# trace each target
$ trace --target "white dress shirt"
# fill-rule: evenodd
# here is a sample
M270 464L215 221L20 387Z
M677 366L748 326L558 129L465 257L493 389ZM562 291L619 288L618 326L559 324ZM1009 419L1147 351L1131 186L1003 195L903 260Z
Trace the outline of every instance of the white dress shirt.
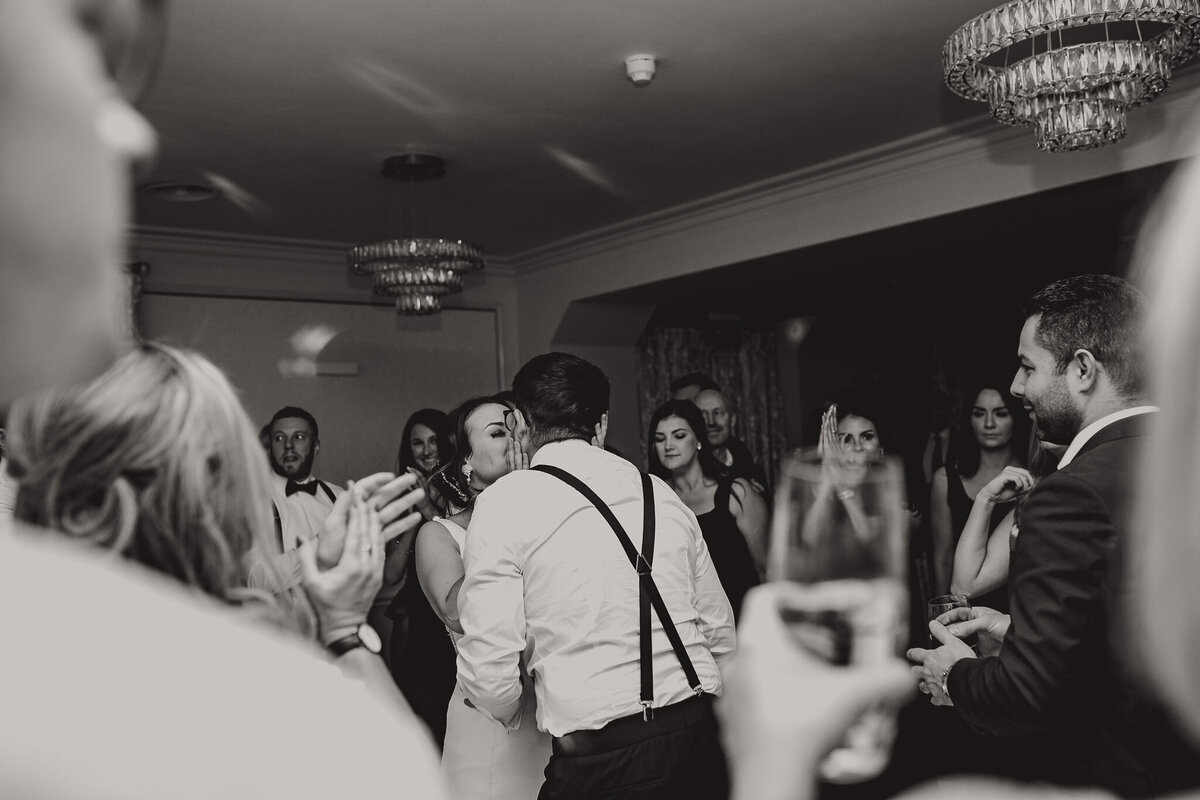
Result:
M1146 405L1124 409L1105 416L1097 420L1082 430L1075 436L1059 462L1056 469L1060 470L1069 465L1088 441L1104 428L1122 419L1142 414L1150 413L1159 411L1159 407Z
M334 501L330 499L322 487L318 486L312 496L305 492L295 492L290 497L286 495L287 478L272 472L272 499L278 511L282 528L283 550L287 552L294 550L303 542L310 539L321 531L325 520L329 514ZM332 484L322 482L333 492L335 498L344 493L344 489ZM311 476L305 480L296 482L304 485L317 480Z
M553 476L524 469L503 477L478 497L464 551L465 578L460 591L460 620L465 633L458 643L458 683L476 706L501 723L511 724L521 708L520 657L528 647L528 671L534 676L538 728L556 736L602 727L612 720L639 712L639 580L612 529L583 495ZM717 695L723 690L718 664L736 648L732 611L693 513L664 482L652 477L656 518L653 576L705 691ZM579 439L543 445L530 462L558 466L582 480L608 504L636 547L641 547L644 508L639 471L627 461ZM661 707L693 696L657 615L652 613L654 707Z
M317 486L314 494L310 495L305 492L295 492L290 497L286 495L287 479L273 472L271 478L271 499L279 516L283 553L270 556L275 567L274 572L284 579L284 589L299 585L301 578L301 569L297 549L299 545L319 534L334 504L321 487ZM260 561L252 566L249 575L250 585L257 588L267 588L276 590L270 573ZM345 490L333 484L325 483L338 498ZM305 484L317 481L311 476L306 480L297 483Z

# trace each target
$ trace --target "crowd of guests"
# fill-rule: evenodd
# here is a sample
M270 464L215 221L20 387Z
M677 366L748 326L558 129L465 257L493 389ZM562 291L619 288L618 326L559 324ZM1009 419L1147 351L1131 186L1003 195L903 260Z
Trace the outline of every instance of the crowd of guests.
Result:
M1191 404L1200 384L1196 215L1200 208L1200 163L1186 166L1139 258L1151 299L1115 276L1085 275L1054 282L1033 296L1017 335L1017 374L967 390L962 423L930 440L929 501L910 508L914 594L953 588L974 602L937 617L907 657L833 667L798 646L780 617L776 585L761 584L769 478L732 433L735 415L720 387L698 374L677 381L648 430L649 472L606 447L610 384L598 367L566 352L536 355L517 372L510 391L466 401L448 413L418 411L404 428L396 467L338 487L316 478L319 424L305 409L286 406L256 430L223 373L201 355L151 342L122 347L122 248L129 164L152 150L153 134L129 102L144 89L163 39L163 2L0 1L0 257L7 283L0 300L4 472L12 517L0 527L0 625L9 643L0 690L0 794L16 797L324 797L394 793L421 797L810 798L817 766L864 710L923 695L935 724L956 719L983 759L944 766L935 776L994 761L992 774L1029 779L1033 786L934 781L912 791L920 797L1057 796L1066 788L1098 796L1151 797L1200 793L1200 632L1194 576L1200 565L1200 427ZM823 452L864 464L886 444L879 411L847 398L824 412ZM423 612L448 658L426 653L418 617ZM919 745L951 763L958 751L936 734ZM854 492L836 491L829 502L853 502Z

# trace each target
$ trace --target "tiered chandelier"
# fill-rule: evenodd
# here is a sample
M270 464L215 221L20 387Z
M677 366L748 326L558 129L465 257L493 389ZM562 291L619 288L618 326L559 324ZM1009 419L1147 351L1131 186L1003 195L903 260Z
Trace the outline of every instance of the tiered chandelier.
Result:
M945 80L950 89L968 99L988 102L994 119L1005 124L1034 126L1039 149L1053 152L1092 149L1120 140L1126 133L1126 111L1154 99L1169 86L1171 70L1191 58L1200 46L1200 0L1016 0L975 17L952 34L944 45L942 57Z
M354 273L371 276L375 294L394 297L398 314L425 315L439 312L444 295L462 291L462 274L480 269L486 264L480 248L462 241L434 238L404 238L359 245L351 248L347 255L348 264ZM435 156L416 154L406 154L388 158L383 165L382 176L393 180L420 181L438 178L445 174L445 161Z

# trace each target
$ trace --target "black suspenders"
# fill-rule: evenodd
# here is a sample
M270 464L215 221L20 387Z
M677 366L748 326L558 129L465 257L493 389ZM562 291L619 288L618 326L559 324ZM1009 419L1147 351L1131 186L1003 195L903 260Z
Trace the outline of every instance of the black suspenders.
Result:
M648 721L653 717L653 683L650 610L652 605L680 663L690 688L697 694L702 693L703 688L652 576L652 568L655 534L655 519L653 501L653 488L648 474L641 473L644 502L644 525L641 553L634 547L628 535L610 509L590 487L566 471L550 465L536 465L533 469L556 477L583 494L596 508L613 530L639 577L640 591L640 642L641 704L643 708L643 718Z

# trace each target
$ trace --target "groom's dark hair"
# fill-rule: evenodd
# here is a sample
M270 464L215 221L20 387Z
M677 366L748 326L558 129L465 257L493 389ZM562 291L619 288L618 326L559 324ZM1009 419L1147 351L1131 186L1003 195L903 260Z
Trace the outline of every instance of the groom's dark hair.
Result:
M520 405L527 413L532 446L538 447L549 442L570 439L590 440L596 433L595 427L609 408L610 386L608 378L598 367L583 359L567 353L553 352L534 357L520 369L514 379L513 390Z

